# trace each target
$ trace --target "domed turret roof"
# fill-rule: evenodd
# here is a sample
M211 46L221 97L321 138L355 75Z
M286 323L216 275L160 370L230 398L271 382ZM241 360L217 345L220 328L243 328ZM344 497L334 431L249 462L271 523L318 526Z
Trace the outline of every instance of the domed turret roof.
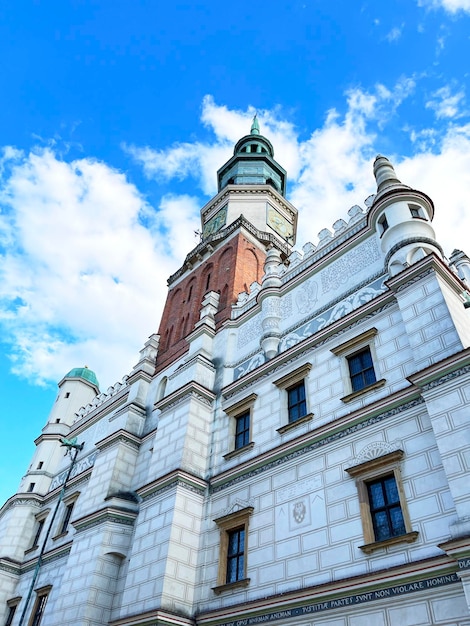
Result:
M79 378L84 380L90 383L99 389L99 383L97 379L96 374L86 366L84 367L78 367L71 370L65 375L64 379L75 378Z
M274 148L268 139L260 134L259 122L255 114L249 134L243 137L235 144L233 157L217 171L218 183L218 192L228 185L249 185L268 184L275 188L284 197L286 190L286 172L274 159Z

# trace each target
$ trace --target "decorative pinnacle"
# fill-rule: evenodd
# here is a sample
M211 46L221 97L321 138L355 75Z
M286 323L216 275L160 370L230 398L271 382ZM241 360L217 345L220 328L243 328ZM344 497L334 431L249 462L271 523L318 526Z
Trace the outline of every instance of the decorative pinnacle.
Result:
M381 193L385 188L396 185L402 185L401 181L397 177L393 166L387 158L379 154L376 158L374 164L374 173L377 183L377 191Z
M255 114L252 124L250 134L253 135L259 135L260 133L259 122L258 124L257 114Z

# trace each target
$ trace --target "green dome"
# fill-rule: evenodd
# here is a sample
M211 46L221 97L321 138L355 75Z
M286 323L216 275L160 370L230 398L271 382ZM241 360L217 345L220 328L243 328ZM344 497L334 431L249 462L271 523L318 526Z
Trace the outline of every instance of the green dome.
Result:
M81 368L74 368L64 377L65 379L70 378L80 378L90 383L99 389L99 383L97 379L96 374L86 366Z

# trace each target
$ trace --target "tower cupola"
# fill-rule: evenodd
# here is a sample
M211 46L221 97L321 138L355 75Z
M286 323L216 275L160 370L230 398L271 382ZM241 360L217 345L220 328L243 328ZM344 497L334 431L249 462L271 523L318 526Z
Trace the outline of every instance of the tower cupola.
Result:
M286 172L274 159L274 149L269 140L260 134L259 122L255 114L251 127L250 134L243 137L235 145L233 157L217 171L219 192L227 186L231 184L254 185L262 185L269 184L285 197L286 189Z

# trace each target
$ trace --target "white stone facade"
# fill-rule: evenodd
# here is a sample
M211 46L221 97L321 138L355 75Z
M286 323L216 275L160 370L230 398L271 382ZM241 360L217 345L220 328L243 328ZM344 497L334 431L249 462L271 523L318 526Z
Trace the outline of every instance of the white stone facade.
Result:
M401 184L387 160L380 156L374 165L379 190L366 211L353 206L350 222L336 221L333 233L322 233L318 245L309 244L286 259L274 248L268 249L264 278L234 304L231 319L216 327L218 294L210 292L201 305L201 318L187 338L190 350L155 375L158 335L149 338L133 371L104 394L87 381L65 379L21 487L0 510L0 619L12 626L32 624L93 626L169 625L248 626L273 622L279 626L367 626L470 625L470 313L466 303L467 256L458 252L458 272L443 259L431 225L433 203L423 194ZM377 529L382 513L373 501L371 487L387 479L396 487L398 501L385 507L389 530ZM72 457L63 455L61 436L84 445L64 486ZM353 379L352 360L360 354L374 364L358 385ZM229 543L238 532L245 544L238 548L236 574L228 575ZM241 446L236 438L240 414L250 423ZM296 387L305 390L294 419L291 394Z

